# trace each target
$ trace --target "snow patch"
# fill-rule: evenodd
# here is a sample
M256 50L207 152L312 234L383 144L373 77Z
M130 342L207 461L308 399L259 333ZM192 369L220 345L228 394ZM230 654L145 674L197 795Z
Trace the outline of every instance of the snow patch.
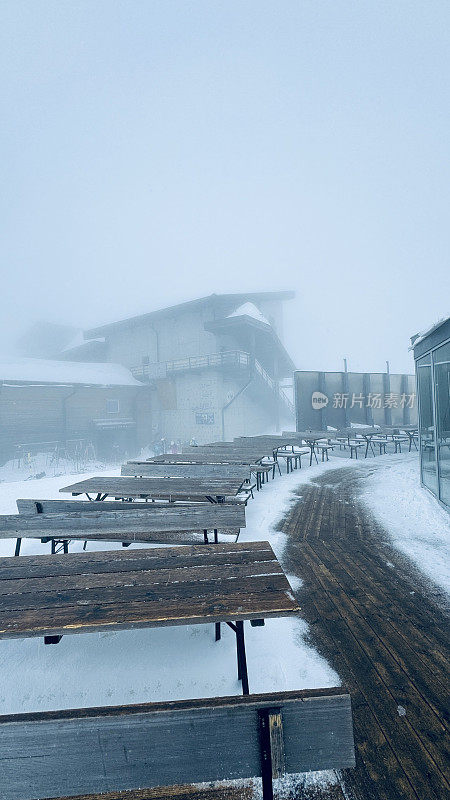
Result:
M238 307L234 312L233 312L226 317L228 318L244 316L248 316L258 321L270 326L270 323L267 319L257 307L251 302L248 302Z
M414 453L398 460L398 456L392 457L385 463L384 468L375 471L367 477L363 500L390 534L395 546L413 560L421 571L450 595L450 518L448 514L420 484L418 455Z
M134 379L130 371L122 365L110 363L89 363L26 358L16 358L2 357L0 361L0 380L8 382L59 383L96 385L107 386L141 386L140 382Z

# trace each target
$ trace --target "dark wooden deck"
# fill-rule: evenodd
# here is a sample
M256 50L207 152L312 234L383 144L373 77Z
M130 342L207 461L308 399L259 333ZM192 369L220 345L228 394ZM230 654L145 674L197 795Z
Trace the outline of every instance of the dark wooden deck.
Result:
M304 579L304 584L298 595L303 615L310 625L312 642L337 671L352 696L357 758L357 769L343 774L347 794L325 793L324 797L338 796L358 800L442 800L449 797L448 729L447 725L449 660L448 619L440 593L429 588L411 563L390 545L385 531L367 512L357 496L367 471L341 468L327 473L301 489L301 498L282 525L290 540L284 567Z

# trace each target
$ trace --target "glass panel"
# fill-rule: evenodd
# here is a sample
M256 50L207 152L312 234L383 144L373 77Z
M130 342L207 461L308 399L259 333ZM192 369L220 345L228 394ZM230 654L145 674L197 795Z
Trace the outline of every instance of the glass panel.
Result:
M434 351L433 355L435 378L436 412L436 420L440 484L440 500L450 507L450 342Z
M433 395L431 361L430 356L425 356L424 358L417 361L417 379L419 399L419 423L421 458L421 476L423 484L428 488L437 496L438 492L437 477L437 468L435 448L435 433L433 407Z

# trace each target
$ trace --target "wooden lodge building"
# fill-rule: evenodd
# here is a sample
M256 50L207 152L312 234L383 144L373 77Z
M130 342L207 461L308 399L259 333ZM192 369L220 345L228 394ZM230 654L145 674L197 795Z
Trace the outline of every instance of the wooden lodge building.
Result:
M20 358L0 360L0 463L31 453L53 450L59 445L65 445L69 454L90 446L96 456L106 460L126 454L135 454L139 441L148 441L150 435L148 391L123 366L110 364L69 362L43 359Z
M46 358L26 358L0 362L0 460L4 462L19 444L86 439L93 443L97 457L106 458L114 452L132 455L162 439L168 448L172 442L185 443L193 439L200 444L212 441L276 430L293 425L293 405L282 384L292 383L294 365L282 342L282 321L283 303L294 296L293 291L213 295L98 327L78 334L73 345L64 341L58 353L54 340Z

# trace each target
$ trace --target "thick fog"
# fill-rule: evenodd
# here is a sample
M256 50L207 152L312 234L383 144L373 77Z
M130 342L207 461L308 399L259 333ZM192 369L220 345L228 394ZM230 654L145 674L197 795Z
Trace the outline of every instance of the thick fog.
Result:
M68 2L3 0L0 11L2 124L0 130L2 174L2 347L5 351L37 319L86 328L212 293L293 289L297 298L286 303L285 343L299 369L342 369L342 357L347 357L350 368L381 371L389 358L392 371L413 371L408 337L449 313L449 54L450 4L434 0L402 3L342 0L216 1L75 0Z

